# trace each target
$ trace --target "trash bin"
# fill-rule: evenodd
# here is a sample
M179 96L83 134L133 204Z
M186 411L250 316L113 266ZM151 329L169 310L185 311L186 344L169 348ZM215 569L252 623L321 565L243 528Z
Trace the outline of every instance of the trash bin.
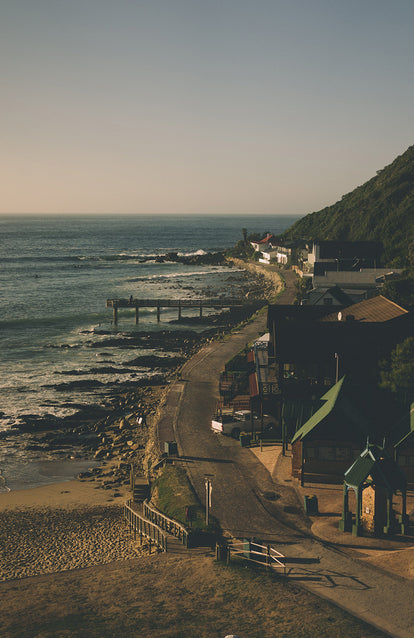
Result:
M227 544L226 543L224 544L216 544L216 559L219 561L223 561L223 562L227 560L228 550Z
M317 514L318 512L318 501L317 496L313 495L310 496L306 495L304 497L304 505L305 513L310 515Z
M241 433L239 439L241 447L245 447L251 444L251 435L246 433Z
M166 454L171 455L177 455L178 453L178 449L176 441L165 441L164 450Z

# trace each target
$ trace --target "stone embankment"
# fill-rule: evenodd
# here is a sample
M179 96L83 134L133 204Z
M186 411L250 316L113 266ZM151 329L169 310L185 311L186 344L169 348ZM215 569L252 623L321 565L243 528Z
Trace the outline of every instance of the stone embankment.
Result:
M263 286L263 294L266 300L270 301L283 290L284 286L283 280L281 275L278 271L267 268L260 264L255 262L249 262L236 258L229 258L228 261L238 268L244 269L255 274Z

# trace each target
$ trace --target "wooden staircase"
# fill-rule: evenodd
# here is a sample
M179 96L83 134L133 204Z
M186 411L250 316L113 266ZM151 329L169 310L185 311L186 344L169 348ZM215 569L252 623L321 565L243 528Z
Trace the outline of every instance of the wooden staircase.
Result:
M142 480L138 479L139 480L135 479L135 480L132 492L133 496L133 500L136 502L142 502L147 499L150 495L150 486L148 481L143 477Z

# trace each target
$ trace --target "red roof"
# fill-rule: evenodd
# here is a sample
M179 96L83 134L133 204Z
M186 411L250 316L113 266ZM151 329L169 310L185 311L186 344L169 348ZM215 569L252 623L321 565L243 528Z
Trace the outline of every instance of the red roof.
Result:
M255 359L254 355L254 351L249 351L247 354L247 361L250 363L254 363Z
M249 386L250 396L253 397L258 395L259 393L257 378L255 373L253 373L249 375Z
M273 234L268 234L266 237L259 241L254 243L261 244L263 244L268 242L272 237L273 239Z

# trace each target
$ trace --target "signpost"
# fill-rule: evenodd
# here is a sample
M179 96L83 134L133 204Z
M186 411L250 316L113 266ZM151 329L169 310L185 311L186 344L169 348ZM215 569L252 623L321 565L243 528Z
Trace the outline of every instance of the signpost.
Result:
M214 476L211 474L205 474L204 477L205 482L206 500L206 526L210 525L209 524L209 511L211 507L211 503L212 485L211 478Z

